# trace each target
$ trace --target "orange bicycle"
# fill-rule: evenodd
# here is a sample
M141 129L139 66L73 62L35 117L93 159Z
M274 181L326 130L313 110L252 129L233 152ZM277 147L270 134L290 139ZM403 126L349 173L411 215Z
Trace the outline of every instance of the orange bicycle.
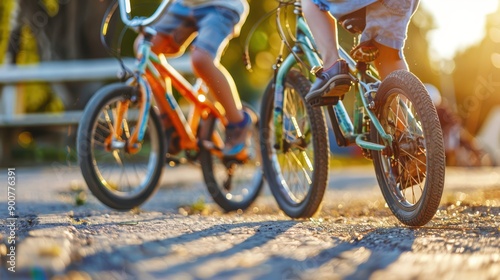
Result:
M216 203L226 211L230 211L247 208L259 194L263 183L263 175L259 145L258 116L246 105L246 111L250 112L255 126L247 149L235 157L227 158L222 155L224 130L227 121L222 106L213 100L200 78L193 86L169 63L165 56L151 52L151 38L157 33L149 25L167 9L171 1L164 1L150 17L131 17L130 0L118 0L110 6L103 22L102 39L106 36L112 15L119 9L121 19L127 28L132 28L145 37L138 47L135 69L129 70L119 58L122 66L124 83L111 84L97 91L84 109L82 120L78 129L77 142L79 164L84 178L91 192L104 204L117 210L127 210L138 206L145 202L157 189L164 165L168 157L175 156L200 165L208 191ZM173 93L174 88L190 105L188 114L182 111Z

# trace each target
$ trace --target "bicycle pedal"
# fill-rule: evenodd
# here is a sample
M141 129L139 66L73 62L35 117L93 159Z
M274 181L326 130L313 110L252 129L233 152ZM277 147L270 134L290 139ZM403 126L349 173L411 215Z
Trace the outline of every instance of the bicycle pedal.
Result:
M247 162L249 159L250 158L248 153L247 149L245 149L243 150L237 154L232 156L224 156L224 161L235 161L239 163L239 164L243 164Z
M324 106L337 105L340 98L339 96L335 96L333 97L318 97L310 99L308 103L312 106L315 107Z
M346 93L350 91L352 83L352 79L340 79L333 82L329 85L329 92L322 96L325 97L329 97L342 96Z
M165 162L171 167L173 167L179 165L183 163L185 163L185 159L177 157L173 157L169 155L168 154L165 158Z

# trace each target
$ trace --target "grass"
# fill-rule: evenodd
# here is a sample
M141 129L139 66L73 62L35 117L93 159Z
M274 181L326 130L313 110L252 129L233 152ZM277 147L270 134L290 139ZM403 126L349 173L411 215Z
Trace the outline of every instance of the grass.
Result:
M330 168L346 167L357 166L365 166L372 165L372 161L367 159L362 156L357 155L349 156L330 155Z

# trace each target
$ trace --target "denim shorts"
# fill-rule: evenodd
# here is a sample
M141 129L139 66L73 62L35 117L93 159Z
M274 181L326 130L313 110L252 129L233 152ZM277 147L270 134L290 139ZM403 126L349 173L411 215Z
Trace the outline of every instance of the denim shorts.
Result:
M176 43L180 45L189 44L195 35L192 45L207 52L214 58L219 58L222 52L233 35L234 27L239 21L240 17L238 13L228 8L215 6L208 6L197 8L187 7L175 2L153 27L160 33L172 35Z
M401 51L405 43L408 26L411 17L418 7L419 0L336 0L312 0L321 10L328 11L337 19L349 13L364 7L366 7L366 26L361 36L360 42L373 40L381 44Z

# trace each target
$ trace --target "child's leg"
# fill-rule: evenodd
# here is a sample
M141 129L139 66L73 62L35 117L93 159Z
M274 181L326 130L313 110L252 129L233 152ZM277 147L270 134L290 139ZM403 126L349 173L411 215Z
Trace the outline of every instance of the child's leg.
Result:
M379 55L375 61L375 65L382 79L386 77L392 72L396 70L407 70L409 69L402 53L410 19L418 6L419 0L407 0L403 1L392 1L394 5L388 5L382 1L378 1L366 7L366 26L361 37L361 41L373 40L374 44L379 50Z
M230 123L240 123L243 119L242 106L233 78L223 66L219 62L215 63L214 59L211 54L199 48L193 47L191 56L194 70L197 76L204 80L208 87L214 94L217 99L225 109L227 118Z
M309 92L306 96L306 101L314 106L318 105L323 98L341 96L350 89L351 79L348 73L348 66L344 60L339 60L336 20L327 12L322 10L311 0L302 0L302 9L306 20L310 28L323 61L323 69L316 73L317 78L311 87Z
M159 33L153 37L151 42L152 44L151 49L154 53L159 54L163 54L167 56L171 56L175 57L185 52L185 46L181 45L174 40L172 34L165 34ZM140 43L144 40L144 36L140 33L136 38L134 42L134 52L137 52L138 47Z
M386 77L392 72L396 70L409 70L408 66L402 54L400 54L400 51L386 46L375 42L374 45L379 49L379 53L378 57L374 61L375 66L377 69L382 80Z
M244 119L241 102L234 80L227 70L220 64L220 59L223 51L233 37L234 26L239 21L239 16L232 10L213 7L198 10L195 14L199 28L198 35L193 44L191 57L195 73L204 80L208 87L226 111L226 117L230 123L241 123Z
M333 65L339 58L338 49L337 30L336 21L328 12L320 10L319 7L310 0L302 0L302 9L307 22L310 27L318 49L323 59L324 68L327 69Z

